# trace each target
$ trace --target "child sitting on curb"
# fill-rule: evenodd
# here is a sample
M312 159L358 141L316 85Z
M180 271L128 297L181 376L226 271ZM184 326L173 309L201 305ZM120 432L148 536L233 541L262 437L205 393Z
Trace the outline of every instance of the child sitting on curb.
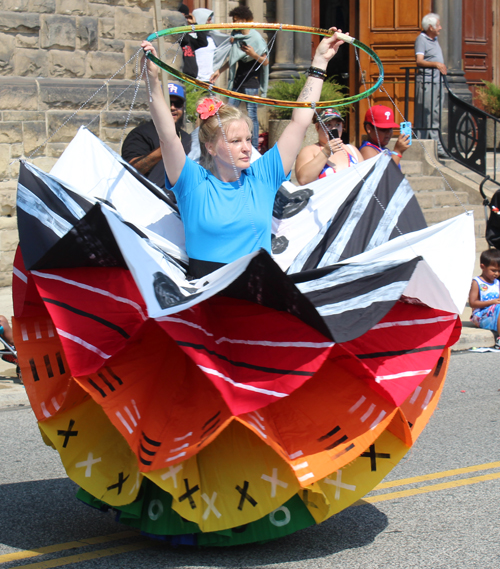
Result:
M500 250L496 249L490 249L481 253L480 260L481 275L473 279L469 295L469 305L473 309L471 320L477 327L494 331L498 333L500 325L500 284L499 280L500 274ZM500 336L496 338L495 349L500 350Z

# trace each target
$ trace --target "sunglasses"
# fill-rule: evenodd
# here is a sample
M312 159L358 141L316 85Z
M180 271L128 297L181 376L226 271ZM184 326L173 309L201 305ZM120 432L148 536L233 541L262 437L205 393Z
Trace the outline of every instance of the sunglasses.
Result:
M182 108L184 106L184 102L182 99L174 98L176 99L171 98L170 101L171 106L173 106L178 109Z

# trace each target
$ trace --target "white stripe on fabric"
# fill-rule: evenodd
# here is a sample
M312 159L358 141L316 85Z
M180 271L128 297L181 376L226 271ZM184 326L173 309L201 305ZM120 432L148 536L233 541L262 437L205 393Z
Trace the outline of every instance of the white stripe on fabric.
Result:
M319 268L335 264L346 247L354 232L371 199L372 199L378 187L380 180L386 169L388 164L388 160L380 159L375 166L374 170L362 187L355 201L350 210L348 218L343 225L334 241L321 259L317 266Z
M384 322L378 324L372 327L371 330L402 326L408 326L421 325L432 324L442 322L455 321L458 317L458 315L452 315L448 316L441 316L432 318L424 319L419 319L402 321Z
M292 465L293 470L297 471L308 467L309 465L307 461L306 461L296 465Z
M423 370L403 372L396 374L382 376L378 376L374 379L377 382L388 380L397 379L404 377L409 377L421 375L428 375L433 369L429 369L427 370Z
M360 419L361 422L365 422L376 408L376 406L375 404L371 404L367 411L365 413Z
M400 215L414 194L412 189L407 180L405 178L399 186L386 207L384 213L365 250L366 251L370 250L388 241L392 232L398 221Z
M19 183L17 197L17 206L19 207L29 215L39 220L45 226L59 237L62 238L72 229L73 225L54 212L37 196Z
M214 341L218 344L225 342L233 344L237 344L272 347L279 347L314 348L321 349L330 347L335 344L331 342L313 343L315 342L275 342L264 340L246 340L223 337ZM197 329L204 333L206 336L213 337L214 335L202 327L194 323L177 318L164 316L155 319L158 321L163 321L184 324L192 328Z
M115 413L118 418L122 423L127 430L128 430L129 434L133 434L133 430L122 415L119 411L115 411L117 412Z
M148 318L144 313L140 305L129 299L115 295L103 289L101 289L75 281L56 275L48 273L44 273L39 271L31 271L32 274L46 279L59 281L69 285L77 287L98 294L108 297L118 302L124 303L129 305L136 309L140 314L144 321Z
M67 193L64 188L65 188L64 183L60 182L55 178L37 169L28 163L25 163L25 167L33 173L33 175L39 179L48 186L51 191L65 206L68 210L75 218L79 219L83 218L86 214L85 210L71 197Z
M193 432L190 432L185 435L180 437L178 437L174 438L174 441L178 442L190 437L193 435Z
M384 262L377 262L366 264L349 264L335 270L321 278L302 283L296 285L303 294L337 286L349 283L364 277L376 275L399 266L407 261L386 261Z
M290 460L293 460L301 456L303 456L303 451L300 450L288 456Z
M18 269L15 267L13 267L13 274L16 276L25 283L27 284L28 280L28 277Z
M184 456L187 454L186 452L182 452L175 456L165 459L165 462L167 462L175 460Z
M309 473L305 475L298 478L299 481L302 482L314 477L314 475L313 473Z
M379 415L375 421L370 425L370 430L371 430L375 429L385 416L386 415L386 411L381 411Z
M407 284L407 281L397 281L369 292L365 294L340 302L322 306L316 308L318 312L321 316L328 316L345 312L352 310L365 308L375 303L387 301L394 301L398 300Z
M418 397L421 391L421 386L418 386L415 390L409 402L410 404L414 404Z
M254 427L259 434L265 439L267 439L267 435L254 423L252 421L248 421L248 424Z
M52 416L48 410L47 410L45 402L42 401L41 404L41 409L45 417L49 418Z
M176 323L183 324L189 327L202 331L206 336L213 337L213 334L208 331L202 327L194 323L184 320L180 318L165 316L156 318L157 321L171 322Z
M433 391L429 389L426 397L422 405L422 409L425 410L430 402L432 398L433 394Z
M134 417L127 406L125 406L124 409L127 414L132 422L135 428L137 425L137 423Z
M347 411L351 414L359 408L366 399L366 397L365 396L361 396L360 399Z
M59 335L72 341L91 351L95 353L104 359L109 359L111 356L103 352L98 348L78 337L58 328L56 328Z
M321 349L330 347L334 345L334 343L330 342L315 343L311 342L276 342L261 340L263 341L251 340L240 340L223 337L215 341L217 345L223 342L227 342L233 344L238 344L258 346L275 347L283 347L310 348L314 348Z
M170 449L170 453L174 452L178 452L184 449L189 447L189 443L186 443L175 449Z
M254 392L272 396L280 398L287 397L288 394L259 388L249 385L238 383L224 375L216 370L204 367L205 366L198 366L201 370L210 375L214 375L222 379L235 387Z

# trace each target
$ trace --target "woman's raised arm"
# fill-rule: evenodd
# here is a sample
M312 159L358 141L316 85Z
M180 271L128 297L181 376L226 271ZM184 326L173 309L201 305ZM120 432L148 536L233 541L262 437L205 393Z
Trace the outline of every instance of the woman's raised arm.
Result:
M304 86L297 100L307 102L319 102L324 79L320 77L322 71L326 75L326 70L328 63L334 56L339 48L344 42L337 37L337 27L330 28L334 35L324 38L319 44L312 62L311 69L313 70L308 77ZM294 108L291 121L280 137L277 143L283 166L285 173L288 174L291 170L294 162L303 142L307 128L311 123L314 114L314 110L306 108ZM320 70L314 73L314 69Z
M167 176L171 185L175 185L180 175L185 163L186 157L181 141L176 132L175 123L168 105L164 97L159 79L158 66L151 61L147 59L147 71L151 92L152 101L148 104L152 118L159 136L162 158ZM143 41L141 45L145 52L151 51L156 57L156 51L150 42Z

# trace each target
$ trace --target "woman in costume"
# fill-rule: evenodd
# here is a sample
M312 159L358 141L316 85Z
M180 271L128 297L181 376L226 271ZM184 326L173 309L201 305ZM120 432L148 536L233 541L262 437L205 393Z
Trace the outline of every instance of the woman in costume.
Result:
M341 138L344 120L339 112L330 108L320 112L313 118L318 135L318 142L303 148L298 155L295 168L297 180L301 186L315 180L335 173L363 160L359 151L352 144L344 145ZM338 131L338 136L331 135L334 128Z
M150 109L159 136L166 173L166 187L175 193L185 229L187 253L190 259L189 272L197 278L260 248L271 251L271 220L275 196L282 183L288 178L308 126L314 113L313 109L301 108L294 109L292 119L275 146L261 158L250 166L251 142L251 121L238 109L215 99L206 99L198 108L201 120L200 132L201 164L197 165L186 156L175 131L174 123L162 93L156 65L148 60L148 71L152 97ZM327 65L343 42L334 32L330 37L324 38L317 48L307 80L298 100L312 102L319 100ZM143 50L155 53L152 45L146 41L142 43Z

